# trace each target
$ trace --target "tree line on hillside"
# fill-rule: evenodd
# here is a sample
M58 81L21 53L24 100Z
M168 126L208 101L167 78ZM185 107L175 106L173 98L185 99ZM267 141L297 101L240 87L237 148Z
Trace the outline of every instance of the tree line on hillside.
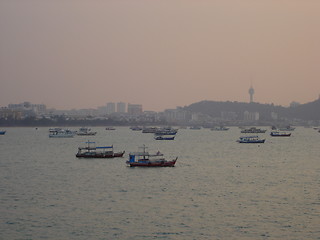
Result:
M226 101L228 102L208 101L203 101L191 104L191 105L184 107L185 110L196 113L201 113L206 114L212 117L217 118L221 117L221 112L235 112L240 119L245 111L252 112L259 112L260 119L267 120L272 120L271 113L273 112L277 114L281 118L292 119L296 119L318 121L320 120L320 99L317 100L309 103L304 104L294 107L290 107L276 106L273 104L247 103L241 102L234 102Z

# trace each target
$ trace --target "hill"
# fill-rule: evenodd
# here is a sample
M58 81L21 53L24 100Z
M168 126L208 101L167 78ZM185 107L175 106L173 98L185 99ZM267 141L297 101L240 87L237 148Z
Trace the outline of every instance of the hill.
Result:
M223 112L232 112L237 114L239 120L242 118L245 111L252 112L259 112L260 118L261 120L265 120L267 121L272 120L272 113L277 114L278 118L293 119L320 121L320 100L318 100L308 103L300 105L296 107L288 107L276 106L272 104L249 103L239 102L231 102L203 101L195 103L185 107L184 109L193 113L200 113L208 115L214 118L220 118Z

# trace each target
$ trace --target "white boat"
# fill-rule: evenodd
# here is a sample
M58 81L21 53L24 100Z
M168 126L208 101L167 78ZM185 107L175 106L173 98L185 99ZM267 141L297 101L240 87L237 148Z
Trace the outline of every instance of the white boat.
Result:
M93 136L97 134L97 132L95 132L91 131L91 130L90 128L82 127L82 129L81 127L77 133L77 135L82 136Z
M273 137L290 137L291 135L291 133L284 132L280 131L273 131L269 134Z
M75 132L68 129L54 128L56 129L49 129L49 137L52 138L73 138L75 134Z

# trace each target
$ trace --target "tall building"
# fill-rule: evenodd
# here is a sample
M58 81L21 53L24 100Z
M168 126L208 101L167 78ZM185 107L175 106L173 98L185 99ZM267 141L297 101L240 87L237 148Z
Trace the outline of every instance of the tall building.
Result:
M117 113L125 113L126 111L126 103L122 102L118 102L117 105Z
M245 111L244 114L244 121L258 121L260 119L259 112L251 112Z
M252 86L252 84L248 92L250 96L250 103L254 102L253 101L254 90Z
M128 104L128 114L133 115L138 115L142 114L143 110L142 112L142 105L138 104Z
M109 102L108 104L107 102L106 108L106 112L107 114L111 114L116 112L115 105L116 107L115 103L111 102Z

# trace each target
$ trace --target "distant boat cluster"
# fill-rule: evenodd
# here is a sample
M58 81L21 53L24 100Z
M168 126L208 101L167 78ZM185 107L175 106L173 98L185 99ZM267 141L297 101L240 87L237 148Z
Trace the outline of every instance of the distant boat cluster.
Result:
M178 157L168 160L165 159L164 154L159 151L155 153L149 153L146 146L143 144L142 151L134 152L129 153L129 158L126 164L131 167L174 167ZM79 146L76 155L77 158L122 158L126 151L114 152L113 145L101 146L96 146L96 142L92 141L87 141L85 146ZM155 140L174 140L178 132L178 128L166 127L147 127L133 126L129 128L133 131L139 131L142 133L148 133L153 134ZM245 128L241 127L240 133L243 134L235 142L250 144L261 144L266 142L266 138L263 138L261 134L265 134L268 130L266 129L254 127ZM61 128L49 128L49 138L72 138L75 136L94 136L98 133L86 127L82 127L77 130L73 130ZM278 127L271 126L270 137L290 137L295 128L290 126L282 127ZM223 126L217 126L210 129L212 131L227 131L231 128ZM190 126L189 130L200 130L203 128L199 126ZM0 135L6 135L6 130L0 130ZM117 130L113 127L106 127L105 130ZM320 127L314 127L314 129L320 133ZM186 129L186 127L182 127L181 128Z

